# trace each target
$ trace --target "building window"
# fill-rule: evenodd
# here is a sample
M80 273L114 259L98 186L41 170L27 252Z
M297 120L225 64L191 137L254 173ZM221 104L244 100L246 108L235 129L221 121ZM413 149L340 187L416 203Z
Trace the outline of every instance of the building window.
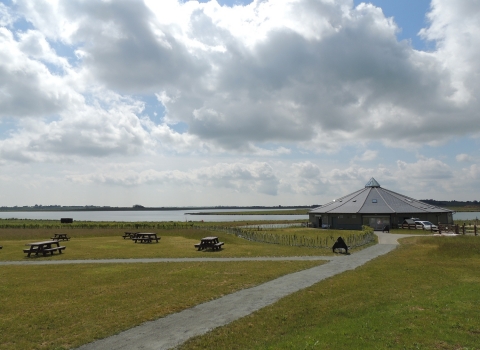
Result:
M377 203L377 199L372 199L372 203Z

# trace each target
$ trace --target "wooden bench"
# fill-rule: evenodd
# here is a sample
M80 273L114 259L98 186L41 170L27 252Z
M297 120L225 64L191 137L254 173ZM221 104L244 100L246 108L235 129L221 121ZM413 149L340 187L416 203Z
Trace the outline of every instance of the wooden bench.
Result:
M161 237L135 237L131 239L136 243L138 242L136 241L140 241L140 243L152 243L153 239L154 240L158 243Z
M51 237L52 240L57 240L68 241L71 239L68 237Z
M42 252L43 252L45 256L49 252L52 256L55 251L58 251L61 255L62 251L67 247L63 246L59 246L59 247L46 248L41 251ZM29 256L33 253L37 254L39 252L38 248L33 248L35 249L23 249L23 252L29 254Z
M34 253L38 251L38 249L36 248L34 249L23 249L23 252L26 253Z
M128 239L132 239L140 232L124 232L123 239L130 238Z
M213 248L215 250L220 250L221 248L224 244L224 242L219 242L215 244L214 243Z
M58 246L60 247L55 247L49 248L42 250L45 252L50 252L52 256L54 252L57 251L61 254L62 252L66 247L64 246Z

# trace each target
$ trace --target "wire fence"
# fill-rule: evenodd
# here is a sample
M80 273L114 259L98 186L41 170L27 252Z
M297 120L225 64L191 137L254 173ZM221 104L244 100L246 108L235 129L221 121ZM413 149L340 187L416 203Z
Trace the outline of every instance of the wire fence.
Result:
M198 225L194 223L182 222L84 222L80 221L68 224L55 222L35 223L28 222L12 223L0 221L0 229L61 229L65 230L72 229L105 229L148 230L161 229L165 230L184 229L197 229L201 230L225 232L250 241L291 246L296 246L316 248L331 248L338 237L331 236L318 235L314 237L309 236L274 233L268 231L270 230L294 227L304 227L306 223L273 224L250 225L238 227L232 227L216 225ZM365 245L375 241L375 236L372 228L364 225L361 232L353 234L347 234L343 233L342 237L349 247L353 248Z
M234 235L237 237L251 241L264 243L313 248L331 248L336 241L338 237L331 236L324 236L308 237L301 235L287 235L258 230L256 231L252 230L252 228L257 228L259 225L251 225L254 227L230 227L212 226L208 227L204 226L192 226L196 229L202 229L212 231L218 231ZM375 241L375 237L373 229L367 226L363 226L362 230L358 233L346 235L342 237L346 243L350 248L354 248L369 244ZM276 223L274 228L278 228Z

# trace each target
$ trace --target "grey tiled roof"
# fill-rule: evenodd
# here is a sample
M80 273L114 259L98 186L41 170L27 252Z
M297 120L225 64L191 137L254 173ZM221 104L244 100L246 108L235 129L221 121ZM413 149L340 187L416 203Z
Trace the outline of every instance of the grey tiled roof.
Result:
M409 213L447 213L452 211L447 209L431 205L400 194L383 188L372 178L364 189L357 191L314 209L309 212L313 214L318 213L346 214L349 213L372 214Z

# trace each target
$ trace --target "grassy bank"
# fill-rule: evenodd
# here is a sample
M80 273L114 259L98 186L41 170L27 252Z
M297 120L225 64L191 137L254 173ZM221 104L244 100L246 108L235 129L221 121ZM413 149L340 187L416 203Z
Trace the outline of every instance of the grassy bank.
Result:
M180 348L184 350L197 349L479 349L480 323L480 311L477 306L480 293L480 238L464 236L460 237L412 237L404 240L405 244L392 252L352 271L343 273L283 299L277 303L224 327L216 329L204 336L193 339Z
M239 211L231 212L233 211L223 212L201 212L190 214L193 218L195 214L196 215L307 215L311 209L311 208L307 209L288 209L266 210L249 211L247 210L243 211Z

